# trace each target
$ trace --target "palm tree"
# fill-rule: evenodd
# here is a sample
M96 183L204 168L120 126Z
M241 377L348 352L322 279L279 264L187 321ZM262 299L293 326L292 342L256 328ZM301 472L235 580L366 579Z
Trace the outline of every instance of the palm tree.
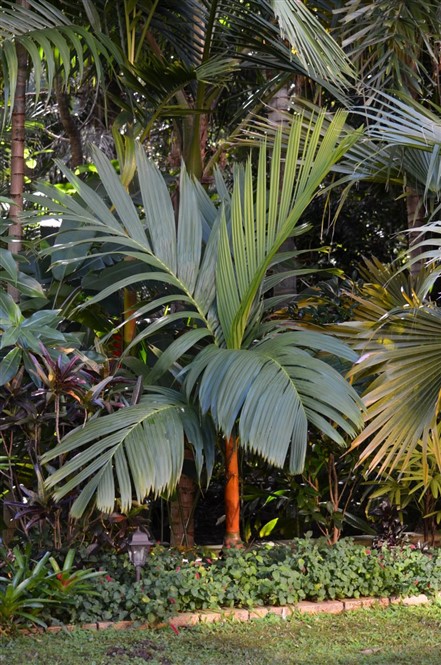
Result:
M406 0L395 4L384 0L373 3L367 0L351 0L336 12L340 16L341 28L341 42L356 67L360 86L360 94L366 107L365 118L368 124L378 121L376 116L390 113L391 109L384 110L384 92L407 98L410 104L414 101L440 103L439 89L439 41L441 34L438 3L428 0ZM407 212L407 225L409 229L421 226L426 218L424 199L425 191L421 189L419 179L407 168L407 179L405 185ZM421 266L417 262L413 264L413 272L417 271ZM411 246L411 251L415 253L415 248Z
M114 506L116 478L124 510L131 506L133 488L137 498L142 498L151 490L158 492L176 485L183 459L183 431L195 449L199 468L203 457L202 437L190 402L198 404L202 414L209 414L226 441L226 460L234 467L238 445L255 452L279 467L287 460L292 473L303 469L309 426L316 427L342 446L341 429L351 437L361 425L361 404L357 394L325 358L333 356L353 360L355 356L344 344L326 335L309 333L264 317L279 300L264 295L292 271L271 274L272 267L287 257L277 254L285 238L307 230L297 223L327 174L359 136L342 134L346 115L338 112L325 130L323 113L305 124L301 118L293 123L283 166L280 133L276 139L269 174L265 144L260 148L255 182L250 161L236 172L231 197L218 174L216 178L221 205L217 209L200 184L182 171L180 184L179 221L177 225L169 192L157 168L148 160L139 144L136 150L137 176L142 204L136 207L108 160L95 150L95 162L106 196L105 200L59 163L78 196L74 199L43 183L36 200L47 208L49 214L76 221L84 240L68 243L72 249L83 243L99 243L103 253L128 256L133 261L118 266L118 276L86 304L92 306L126 285L148 286L155 282L166 286L166 294L140 303L134 319L156 316L131 343L149 342L156 354L155 339L166 327L180 321L180 333L149 368L144 368L145 393L140 403L94 421L70 435L43 458L45 463L60 455L76 454L47 480L59 498L89 479L73 507L73 516L79 516L93 497L101 510L110 511ZM239 539L237 473L232 467L234 498L227 492L227 542L236 543ZM157 382L170 370L183 381L183 393L157 387ZM212 445L207 443L206 454L212 455ZM61 233L56 246L64 246Z
M354 322L340 327L340 334L362 355L351 371L353 377L370 381L363 397L366 407L366 427L353 443L353 448L360 448L360 462L367 461L369 470L381 474L395 471L406 472L417 451L421 451L424 468L429 443L436 447L439 441L441 373L441 318L436 301L437 294L432 292L440 273L440 223L431 223L419 230L423 233L430 233L430 239L423 240L416 246L422 252L413 261L427 261L428 266L416 275L408 274L400 267L393 268L369 261L363 276L366 281L360 294ZM440 461L438 450L435 460Z
M158 121L171 117L180 143L179 156L183 155L190 172L198 176L209 173L224 149L221 145L211 157L206 150L207 138L213 127L218 126L220 135L234 135L238 128L282 86L296 74L310 77L341 98L352 74L350 62L309 10L301 3L291 0L283 3L258 0L244 4L223 0L187 0L177 5L175 1L123 3L75 3L75 8L66 6L61 13L58 4L31 0L30 5L7 3L0 26L0 36L4 45L4 56L0 65L7 91L10 82L10 98L15 101L13 44L23 57L23 73L29 59L34 74L38 99L41 76L44 68L48 97L55 90L61 120L68 135L79 141L65 102L71 71L80 82L84 63L82 43L88 48L87 65L94 64L98 84L104 77L102 60L111 59L125 65L115 70L105 70L117 80L122 78L123 90L130 90L122 110L133 114L142 136L146 137ZM21 123L19 130L21 137L13 162L13 171L21 175L14 179L18 205L10 209L12 215L22 207L23 177L24 127ZM136 305L136 292L124 289L124 311L132 311ZM125 327L125 336L129 344L136 330L133 318ZM22 103L25 80L22 76L23 82L16 103ZM15 236L20 228L18 223L12 228ZM122 99L122 95L114 95L113 101ZM102 30L108 30L108 38L103 37ZM76 155L73 165L81 159ZM20 112L20 123L25 117Z
M0 82L3 93L2 130L11 118L11 168L10 197L12 201L9 212L11 223L9 230L10 240L9 249L14 255L21 251L21 228L20 215L23 209L26 97L27 82L31 71L36 103L40 96L42 83L44 78L48 99L55 84L60 96L62 89L68 87L73 75L82 81L86 57L92 57L95 61L95 70L98 85L102 76L101 58L117 57L117 51L110 40L103 36L93 35L81 26L76 26L60 11L50 3L37 0L17 0L3 3L0 19ZM19 292L14 286L7 286L17 301Z
M125 57L125 65L121 70L122 94L115 101L124 109L124 122L131 121L133 134L143 140L149 137L153 129L165 121L172 123L177 167L183 158L190 173L199 178L210 175L214 164L224 151L229 140L257 109L270 102L274 94L299 74L316 82L336 97L343 98L354 74L349 60L310 10L297 0L254 0L248 3L240 3L229 0L163 0L159 2L96 3L104 23L113 39L117 35Z

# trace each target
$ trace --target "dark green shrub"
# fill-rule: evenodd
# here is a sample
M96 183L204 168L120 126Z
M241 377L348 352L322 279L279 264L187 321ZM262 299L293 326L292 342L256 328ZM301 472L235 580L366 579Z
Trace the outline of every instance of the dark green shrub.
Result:
M108 571L108 576L92 582L98 592L94 597L77 597L71 620L79 622L118 620L126 619L153 622L162 620L178 612L225 607L245 607L292 604L304 599L319 600L369 596L411 595L421 593L434 594L441 584L441 555L436 551L425 553L411 546L389 549L375 550L355 545L350 541L341 541L330 548L324 541L296 540L291 546L269 545L245 551L229 550L220 558L200 551L184 552L155 548L152 552L139 584L134 583L134 573L126 557L109 556L101 561Z

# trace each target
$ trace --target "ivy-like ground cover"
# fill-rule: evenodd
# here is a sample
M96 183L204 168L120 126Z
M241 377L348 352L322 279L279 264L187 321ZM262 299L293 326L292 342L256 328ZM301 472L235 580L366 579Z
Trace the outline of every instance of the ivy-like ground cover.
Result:
M217 560L209 553L183 552L155 548L150 555L140 583L134 584L133 568L128 564L127 557L113 555L101 559L101 564L107 571L107 576L94 580L95 595L79 595L69 615L59 614L59 607L48 608L55 622L82 624L97 621L113 621L130 620L154 623L168 618L179 612L236 607L250 608L265 605L285 605L304 600L316 601L371 596L379 597L408 596L422 593L434 597L441 587L441 550L424 553L413 546L377 550L356 546L349 540L344 540L331 547L321 540L296 540L291 547L279 545L258 547L245 552L234 550L225 553L223 558Z

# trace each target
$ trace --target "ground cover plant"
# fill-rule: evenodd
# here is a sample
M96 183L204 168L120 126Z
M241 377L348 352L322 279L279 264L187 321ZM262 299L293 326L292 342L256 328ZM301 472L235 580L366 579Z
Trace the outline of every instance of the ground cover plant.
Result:
M24 573L23 557L18 553L19 582L30 577L32 582L20 589L18 599L23 606L33 608L27 612L9 609L10 597L17 574L13 564L9 564L10 573L0 579L0 624L3 631L10 632L18 626L35 623L59 624L130 620L154 625L180 612L235 607L251 608L265 605L282 606L304 600L316 601L367 596L407 596L422 593L432 596L441 588L441 552L423 552L412 545L394 548L368 549L344 540L329 548L325 541L295 540L291 546L271 545L253 548L246 552L231 549L218 558L213 553L193 551L184 552L157 547L151 553L139 583L135 583L133 569L126 555L101 555L99 559L107 571L90 572L93 562L83 562L83 568L73 571L71 554L62 569L53 561L53 575L43 570L49 556L44 557L37 570L42 572L36 580L28 559L25 568L31 573Z
M22 636L14 640L5 638L1 640L0 661L13 665L21 665L25 662L31 665L76 665L87 663L98 665L141 665L147 662L152 665L232 665L238 661L246 665L322 665L326 662L335 665L421 665L439 665L439 631L441 627L441 608L434 604L430 606L406 608L397 606L386 609L359 610L339 615L294 616L286 621L273 617L241 624L202 625L189 629L180 629L177 634L169 627L155 631L115 631L111 629L94 633L83 631L53 635Z
M133 571L123 565L119 556L106 560L108 575L95 581L97 594L91 598L80 596L71 616L75 622L134 620L156 622L180 612L227 607L253 607L265 605L281 606L304 600L316 601L367 596L406 596L423 593L433 596L441 586L441 552L425 553L411 545L400 548L384 548L377 550L358 546L349 541L341 541L330 548L325 541L298 540L291 546L264 546L244 552L233 549L225 552L218 560L211 553L199 554L157 549L152 553L139 584L133 584Z

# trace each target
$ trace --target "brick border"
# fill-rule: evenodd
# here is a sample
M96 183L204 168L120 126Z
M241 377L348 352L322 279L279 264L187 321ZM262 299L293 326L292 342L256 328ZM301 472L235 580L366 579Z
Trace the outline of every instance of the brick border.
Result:
M424 593L417 596L403 597L366 597L314 602L310 601L301 601L293 605L279 606L261 606L250 609L240 608L227 608L219 610L201 610L197 612L190 612L180 613L158 625L163 626L169 625L175 629L201 624L218 623L228 621L245 622L270 615L279 616L282 620L296 613L305 614L315 614L322 613L335 614L370 607L387 607L391 605L416 606L426 604L432 601ZM108 621L75 625L50 626L46 628L38 628L22 629L18 632L24 634L57 633L62 631L85 630L104 630L110 628L117 630L125 630L133 628L141 630L155 627L147 623L141 623L134 621L126 621L112 622ZM436 598L441 598L441 594L437 594Z

